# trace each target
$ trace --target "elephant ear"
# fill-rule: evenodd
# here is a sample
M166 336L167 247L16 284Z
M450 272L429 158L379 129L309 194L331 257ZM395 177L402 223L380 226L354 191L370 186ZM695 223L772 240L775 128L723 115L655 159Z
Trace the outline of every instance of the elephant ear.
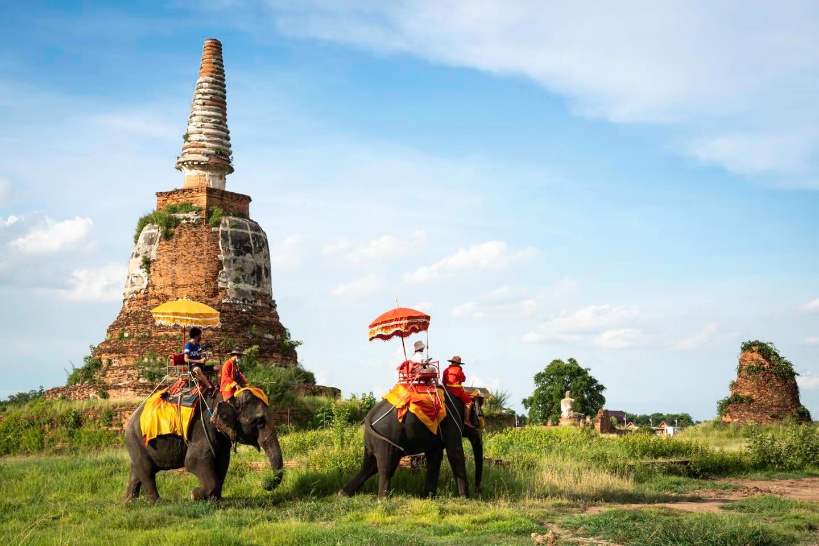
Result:
M217 405L210 419L211 422L219 432L223 433L229 437L232 443L236 441L237 431L239 424L239 416L237 410L229 402L220 401Z

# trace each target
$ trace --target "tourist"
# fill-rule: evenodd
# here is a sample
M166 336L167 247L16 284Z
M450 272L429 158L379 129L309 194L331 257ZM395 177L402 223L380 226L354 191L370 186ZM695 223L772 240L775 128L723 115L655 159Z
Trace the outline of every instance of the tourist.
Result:
M204 372L206 360L202 353L202 348L200 344L202 336L201 329L194 327L189 330L190 340L185 344L183 352L185 362L189 367L194 378L205 388L199 390L205 395L215 395L216 389L206 376Z
M429 360L424 357L424 350L426 347L423 341L419 340L414 343L414 352L409 360L416 363L424 363Z
M443 383L448 392L462 401L465 407L464 425L475 428L471 421L472 398L465 391L462 385L466 378L461 366L464 364L460 356L454 356L447 361L451 364L443 371Z

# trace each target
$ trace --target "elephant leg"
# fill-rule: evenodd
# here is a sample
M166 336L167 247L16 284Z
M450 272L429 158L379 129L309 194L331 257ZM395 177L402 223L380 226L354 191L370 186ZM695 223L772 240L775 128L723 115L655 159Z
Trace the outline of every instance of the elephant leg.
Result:
M363 461L361 469L358 474L351 479L338 493L339 496L348 497L355 495L358 490L364 482L372 476L378 471L377 460L373 452L365 448Z
M193 489L190 496L191 500L220 499L222 487L227 468L229 461L229 451L227 454L227 459L224 463L224 471L220 472L221 469L218 463L210 458L197 457L192 455L192 450L189 450L186 458L185 467L187 471L195 475L200 482L200 486Z
M133 463L131 466L128 484L126 488L126 492L124 498L125 501L129 501L134 500L138 498L140 494L142 486L142 483L134 469Z
M403 453L389 446L384 452L383 456L377 458L378 473L379 477L378 497L382 498L390 494L391 486L391 480L398 466Z
M440 469L443 458L443 449L435 449L426 452L426 465L427 467L425 484L423 496L426 498L434 497L436 495L440 472Z
M446 451L448 460L453 473L458 491L458 496L470 497L466 470L465 458L460 438L457 438L457 445L447 447Z

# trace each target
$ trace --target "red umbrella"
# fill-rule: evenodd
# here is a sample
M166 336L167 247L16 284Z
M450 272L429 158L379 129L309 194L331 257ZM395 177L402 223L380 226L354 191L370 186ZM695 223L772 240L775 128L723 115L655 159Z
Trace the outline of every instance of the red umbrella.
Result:
M396 337L405 338L413 334L423 331L427 331L430 320L430 316L414 309L400 307L396 307L376 318L369 326L369 340L378 339L386 340Z
M384 313L375 319L369 326L369 340L378 339L386 340L396 337L400 337L404 346L404 338L416 333L427 331L431 317L425 313L409 308L397 307ZM406 360L406 348L404 347L405 360Z

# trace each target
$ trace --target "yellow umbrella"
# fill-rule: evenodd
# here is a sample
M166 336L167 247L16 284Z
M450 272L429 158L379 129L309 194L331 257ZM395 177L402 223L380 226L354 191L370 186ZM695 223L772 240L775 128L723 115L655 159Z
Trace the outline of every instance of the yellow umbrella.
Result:
M150 311L154 318L157 325L177 326L186 327L216 327L220 325L220 312L204 304L186 298L182 298L177 300L167 302L158 306Z

